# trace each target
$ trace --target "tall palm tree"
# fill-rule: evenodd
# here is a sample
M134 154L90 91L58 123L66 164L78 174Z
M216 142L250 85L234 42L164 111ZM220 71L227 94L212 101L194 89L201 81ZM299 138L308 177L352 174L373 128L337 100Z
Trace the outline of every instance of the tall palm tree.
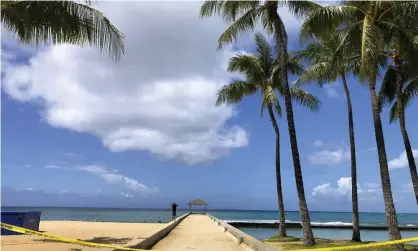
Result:
M348 117L349 136L351 157L351 171L352 193L353 226L352 239L354 241L361 241L360 235L357 186L356 153L355 148L354 123L352 104L347 79L347 75L351 73L358 73L359 58L357 54L353 52L339 50L340 42L339 38L336 33L331 36L323 39L319 39L308 44L304 50L294 53L294 57L307 61L310 65L296 82L296 84L308 83L314 81L321 87L327 83L334 83L339 77L342 81L343 87L346 97Z
M393 19L394 26L389 30L392 40L391 46L393 47L392 56L394 67L390 67L387 72L388 73L385 85L392 84L393 79L390 78L394 71L395 77L395 93L384 93L390 102L395 98L392 94L396 95L396 114L391 114L391 122L398 119L403 140L406 154L408 161L411 177L417 204L418 204L418 176L416 164L414 158L410 141L406 128L405 115L405 108L409 101L407 100L404 101L404 96L408 95L410 88L414 88L414 82L413 78L418 75L414 69L418 63L418 41L414 40L416 35L418 38L418 2L412 2L407 9L400 9ZM408 83L408 81L412 81L408 84L409 89L404 90L404 85ZM383 90L391 91L391 88L383 88Z
M383 79L381 88L379 92L379 100L381 106L387 105L391 105L390 114L390 123L394 122L399 120L400 128L403 139L413 185L415 196L418 203L418 177L417 170L413 154L406 127L406 121L405 110L414 98L418 97L418 74L416 71L416 67L417 63L411 63L404 62L402 69L402 76L401 93L399 98L398 81L397 82L398 76L396 66L389 66ZM399 104L398 100L402 100L402 110L399 110Z
M245 80L236 80L227 85L223 86L218 92L217 105L226 103L233 104L240 102L246 96L253 95L260 91L262 99L261 115L263 115L263 111L267 108L276 136L276 154L275 158L276 170L276 179L279 214L280 236L286 236L284 203L282 193L280 165L280 133L275 113L281 117L282 112L280 104L275 93L275 89L282 97L284 90L278 68L281 68L272 54L272 50L266 39L260 32L255 35L255 43L257 47L257 54L251 55L239 54L229 60L228 71L239 73L245 77ZM305 106L314 111L318 110L320 106L320 101L315 97L301 89L295 87L290 89L291 96L297 102ZM287 67L289 71L294 74L299 74L303 71L297 60L289 60Z
M91 7L91 2L87 0L85 4L72 1L1 1L1 20L3 27L15 34L21 42L38 44L46 42L51 42L55 44L66 43L81 45L88 44L95 47L101 51L105 50L112 59L119 60L124 53L123 34L115 27L111 23L101 12Z
M408 33L401 30L402 26L397 26L397 19L402 11L416 8L411 2L383 1L345 1L344 5L334 6L326 6L318 9L307 18L301 28L301 36L302 40L308 39L313 35L323 35L336 28L343 30L345 35L340 44L351 44L352 47L358 46L361 51L361 59L360 76L362 80L367 80L370 94L377 149L380 167L380 172L385 205L385 209L390 239L400 239L401 235L398 226L396 211L393 201L388 165L378 99L376 91L376 81L379 70L378 63L379 56L384 52L385 46L392 41L393 29L403 33ZM403 245L395 245L393 249L400 250L404 250Z
M261 21L265 30L269 33L273 33L277 47L276 54L280 68L280 75L282 79L287 120L293 160L297 191L299 202L299 209L301 218L303 234L303 241L305 246L311 246L315 244L310 221L309 211L306 201L297 140L290 89L288 82L288 72L286 66L288 61L287 40L287 35L283 21L277 12L279 5L284 6L295 15L299 17L305 16L313 10L320 7L319 5L309 1L225 1L219 0L217 1L205 1L201 8L200 13L201 17L208 17L214 15L222 15L225 20L231 24L218 40L218 49L222 48L224 45L235 41L238 35L254 30L258 20Z

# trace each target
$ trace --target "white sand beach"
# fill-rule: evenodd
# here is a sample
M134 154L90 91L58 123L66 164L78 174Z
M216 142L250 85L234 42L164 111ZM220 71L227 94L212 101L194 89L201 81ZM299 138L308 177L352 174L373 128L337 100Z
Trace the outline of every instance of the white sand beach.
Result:
M60 221L41 221L40 226L40 231L44 231L51 234L64 237L78 239L86 241L113 245L120 246L129 246L137 244L146 238L157 232L166 226L166 224L154 223L125 223L103 222ZM47 240L43 238L25 235L19 235L15 236L1 236L1 251L75 251L112 250L114 249L85 247L83 246L58 242L51 240Z

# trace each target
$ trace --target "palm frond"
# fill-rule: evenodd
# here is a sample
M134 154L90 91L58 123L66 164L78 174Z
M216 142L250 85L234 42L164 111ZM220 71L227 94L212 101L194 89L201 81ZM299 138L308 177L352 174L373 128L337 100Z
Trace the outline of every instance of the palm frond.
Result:
M242 15L246 13L248 11L256 8L260 5L259 1L224 1L224 3L221 9L220 13L225 21L227 22L231 22L235 21L237 17Z
M364 79L364 78L370 74L374 74L375 69L377 66L377 59L380 54L382 50L383 36L383 32L379 27L372 23L371 17L367 16L366 17L363 23L363 30L361 46L361 61L360 78Z
M282 115L282 110L279 102L272 86L268 85L267 85L262 88L263 103L262 108L263 108L266 106L272 106L276 112L279 116L280 118Z
M342 24L354 23L358 21L358 17L363 11L359 8L354 6L342 5L333 5L329 6L325 6L317 9L311 13L302 25L300 31L300 41L303 43L311 39L315 36L323 36L330 33Z
M208 0L204 2L201 7L200 10L199 16L203 18L208 17L219 14L222 8L225 3L225 1L219 0Z
M302 74L295 82L296 86L300 86L305 83L309 83L316 82L320 86L324 85L323 84L335 81L338 77L339 73L334 71L336 69L333 69L331 64L328 62L320 62L315 64L314 64L307 68Z
M393 66L389 66L387 70L383 79L381 87L378 94L379 109L382 111L384 106L390 104L395 100L396 96L396 71L394 67Z
M304 18L308 16L311 13L320 8L322 6L318 4L311 1L296 1L282 0L284 1L279 1L279 6L285 6L295 17L300 18Z
M39 44L47 42L51 42L55 44L67 43L81 45L87 44L107 53L112 59L119 60L124 54L123 34L99 11L87 5L71 1L14 1L1 4L1 20L4 27L16 34L21 42Z
M404 98L403 102L405 109L412 101L412 100L418 97L418 77L417 75L404 89L403 94Z
M319 110L321 105L321 101L315 96L311 94L310 94L302 89L295 87L293 87L289 89L292 100L293 100L303 106L308 108L312 111L317 111Z
M390 110L389 115L389 119L390 123L396 122L398 119L397 102L396 100Z
M287 68L289 73L292 73L290 74L298 76L300 75L304 72L304 68L300 60L299 60L295 58L291 57L289 58L288 59Z
M273 63L272 51L270 46L264 35L261 33L256 33L255 38L255 42L258 54L259 54L259 60L263 65L264 72L267 78L270 73L271 68Z
M239 35L244 34L253 30L254 30L256 23L257 18L258 18L264 9L263 7L257 7L259 8L249 10L238 19L229 26L221 35L218 40L218 50L222 49L224 45L234 42Z
M240 73L246 76L247 80L262 81L265 79L265 75L264 71L263 64L258 57L254 56L255 55L238 54L238 55L231 58L230 59L228 63L228 72L233 72Z
M225 85L218 91L216 105L218 106L222 104L234 104L240 102L243 98L243 97L251 95L257 92L257 86L251 83L244 81L237 80L227 85Z

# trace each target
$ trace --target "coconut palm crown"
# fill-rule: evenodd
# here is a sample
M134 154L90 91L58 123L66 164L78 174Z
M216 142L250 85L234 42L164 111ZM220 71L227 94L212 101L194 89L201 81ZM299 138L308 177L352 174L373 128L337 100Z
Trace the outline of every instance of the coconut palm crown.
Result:
M2 26L17 36L20 42L38 44L50 42L54 44L68 43L72 44L81 45L87 44L107 53L114 60L118 60L123 56L124 52L123 34L99 11L91 7L91 1L86 1L86 3L81 3L74 1L1 1L1 18Z

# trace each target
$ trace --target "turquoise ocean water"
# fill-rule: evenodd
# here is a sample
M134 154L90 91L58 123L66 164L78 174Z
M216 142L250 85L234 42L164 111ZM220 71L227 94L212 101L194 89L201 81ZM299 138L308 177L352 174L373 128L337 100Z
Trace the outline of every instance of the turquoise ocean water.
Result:
M114 222L167 222L171 220L171 209L115 209L93 208L40 208L6 207L2 207L2 211L42 211L41 216L42 220L60 220L83 221ZM208 213L220 219L230 221L277 222L278 216L278 211L240 210L208 210ZM352 217L351 213L345 212L310 212L312 225L350 225ZM318 237L337 239L351 239L351 231L348 229L343 230L329 229L314 229L314 235ZM360 213L360 222L364 225L385 225L386 218L384 213ZM242 228L241 230L259 239L265 239L275 234L278 229L252 228ZM362 239L366 241L380 241L389 239L386 231L366 230L362 230ZM418 226L418 214L404 213L398 215L398 220L400 225L408 226ZM285 213L287 221L292 222L296 222L300 221L299 212L290 211ZM288 235L301 237L302 233L300 229L288 229ZM403 231L401 236L406 237L418 236L418 231ZM188 210L182 209L178 209L178 215L186 214Z

